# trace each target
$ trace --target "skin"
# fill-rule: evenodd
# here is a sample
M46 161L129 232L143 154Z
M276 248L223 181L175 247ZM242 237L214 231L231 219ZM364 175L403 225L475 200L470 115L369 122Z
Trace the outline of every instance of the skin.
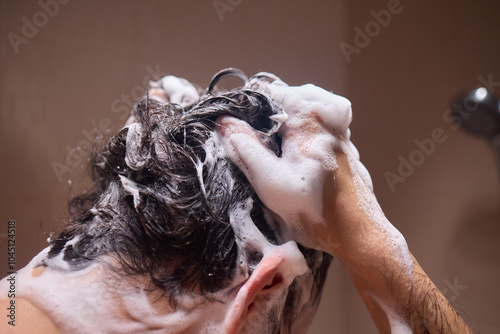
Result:
M16 327L3 324L1 325L2 333L8 334L13 333L36 333L57 334L61 332L53 321L43 311L28 300L24 298L18 298L16 301L16 313L23 315L23 321L16 321ZM3 299L5 300L0 300L0 309L6 309L9 305L9 300Z
M18 272L18 280L26 282L47 276L53 285L46 288L36 288L31 291L17 290L15 299L16 313L15 326L11 326L4 322L0 322L0 333L72 333L74 330L62 330L69 325L74 325L72 319L80 321L82 316L88 323L101 320L102 314L106 315L105 321L109 324L122 324L127 326L118 330L129 333L125 328L137 328L133 333L200 333L200 328L205 320L217 320L215 332L228 334L264 332L268 333L275 323L269 320L268 313L286 295L288 286L296 276L301 275L304 271L291 273L282 266L290 260L285 252L278 252L269 253L260 261L249 278L228 288L223 294L228 296L228 302L206 301L194 292L198 299L193 303L180 300L175 310L169 306L169 297L158 290L151 291L146 296L138 291L141 287L151 286L148 277L122 277L115 273L108 271L107 266L96 265L93 269L82 274L70 277L64 272L55 272L44 266L33 268L29 265ZM66 299L75 300L95 311L72 318L65 317L85 309L69 307L64 309ZM58 294L57 298L48 298L41 302L37 295ZM303 310L301 321L310 319L313 315ZM103 289L95 291L89 288L92 284L103 285ZM8 308L10 301L6 299L0 301L0 307ZM176 320L176 311L183 313L182 321ZM0 291L6 291L5 279L0 284ZM78 327L84 332L89 332L84 323ZM98 299L100 304L94 304L93 299ZM63 309L57 304L62 301ZM304 332L300 328L295 332ZM257 330L255 324L261 325ZM307 320L302 325L307 326Z

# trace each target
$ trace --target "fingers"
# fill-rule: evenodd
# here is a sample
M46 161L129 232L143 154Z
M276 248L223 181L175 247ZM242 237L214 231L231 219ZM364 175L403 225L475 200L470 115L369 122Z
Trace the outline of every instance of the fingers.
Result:
M279 163L279 158L270 150L264 145L257 132L246 122L229 116L223 116L217 121L219 134L221 135L222 143L228 156L245 174L254 188L258 189L262 182L262 180L269 179L269 176L273 174Z
M346 137L348 136L347 130L352 119L351 103L345 98L327 91L311 84L307 84L302 86L290 87L279 85L269 84L268 88L273 99L282 104L284 110L291 116L302 116L315 113L318 116L318 120L331 132L339 133Z

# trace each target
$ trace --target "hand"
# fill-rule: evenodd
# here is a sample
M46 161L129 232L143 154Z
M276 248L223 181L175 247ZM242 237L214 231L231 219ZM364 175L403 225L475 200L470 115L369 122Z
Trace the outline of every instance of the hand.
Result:
M351 151L351 155L356 156L358 152L347 144L349 135L348 128L351 118L350 101L312 85L293 87L271 84L267 86L273 99L282 105L288 117L283 123L279 131L282 142L282 154L279 158L261 141L258 133L245 122L231 117L223 117L218 121L220 133L227 153L231 159L244 172L264 204L274 212L286 227L289 237L308 247L324 249L326 241L317 238L324 234L327 224L324 217L325 211L331 209L331 202L325 203L324 190L325 179L332 176L337 167L334 151L342 147Z
M258 134L245 122L229 117L223 117L218 121L221 138L228 156L245 174L264 204L274 212L289 233L288 237L306 246L323 250L338 257L343 264L356 286L380 332L384 333L413 331L426 333L457 332L470 333L470 329L436 288L409 252L405 239L387 220L374 196L370 177L361 163L356 150L349 140L350 104L344 99L311 85L292 87L270 84L268 88L273 99L282 105L288 115L279 132L282 139L282 155L278 157L264 145Z

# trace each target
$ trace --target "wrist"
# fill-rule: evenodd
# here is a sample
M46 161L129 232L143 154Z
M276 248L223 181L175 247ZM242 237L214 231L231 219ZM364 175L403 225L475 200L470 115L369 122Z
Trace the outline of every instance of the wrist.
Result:
M384 251L377 253L377 256L369 256L369 262L361 261L357 259L346 261L340 260L357 289L367 308L380 333L390 333L411 332L412 322L412 300L415 296L414 271L414 265L401 260L399 255L383 255Z
M351 238L349 243L340 245L335 251L335 255L341 262L361 293L368 294L373 298L380 298L395 308L400 309L405 307L411 294L414 276L414 262L405 239L400 232L387 221L383 225L379 222L375 222L365 217L359 223L358 231L350 231L355 233L355 237Z

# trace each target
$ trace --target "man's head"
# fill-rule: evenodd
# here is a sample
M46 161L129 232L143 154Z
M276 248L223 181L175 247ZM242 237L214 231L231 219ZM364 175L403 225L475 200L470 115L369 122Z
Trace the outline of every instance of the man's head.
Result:
M317 306L331 256L306 248L286 239L282 229L256 195L245 176L228 158L220 142L220 135L217 130L217 119L227 115L242 119L259 131L269 148L280 154L280 139L276 132L280 125L280 116L284 113L279 103L272 100L266 92L266 83L279 80L275 76L263 73L246 80L243 88L222 92L213 92L216 81L228 74L244 75L236 70L225 70L215 76L206 94L199 97L196 89L186 81L168 77L152 85L151 94L137 104L126 126L93 154L92 164L93 190L73 199L70 204L70 226L53 241L46 265L55 267L60 262L50 261L61 256L71 270L80 270L99 260L112 258L113 270L118 274L144 276L150 281L148 290L165 292L173 309L185 307L185 295L203 299L205 304L217 305L223 314L204 316L222 320L206 321L204 331L216 326L230 332L273 332L305 331Z

